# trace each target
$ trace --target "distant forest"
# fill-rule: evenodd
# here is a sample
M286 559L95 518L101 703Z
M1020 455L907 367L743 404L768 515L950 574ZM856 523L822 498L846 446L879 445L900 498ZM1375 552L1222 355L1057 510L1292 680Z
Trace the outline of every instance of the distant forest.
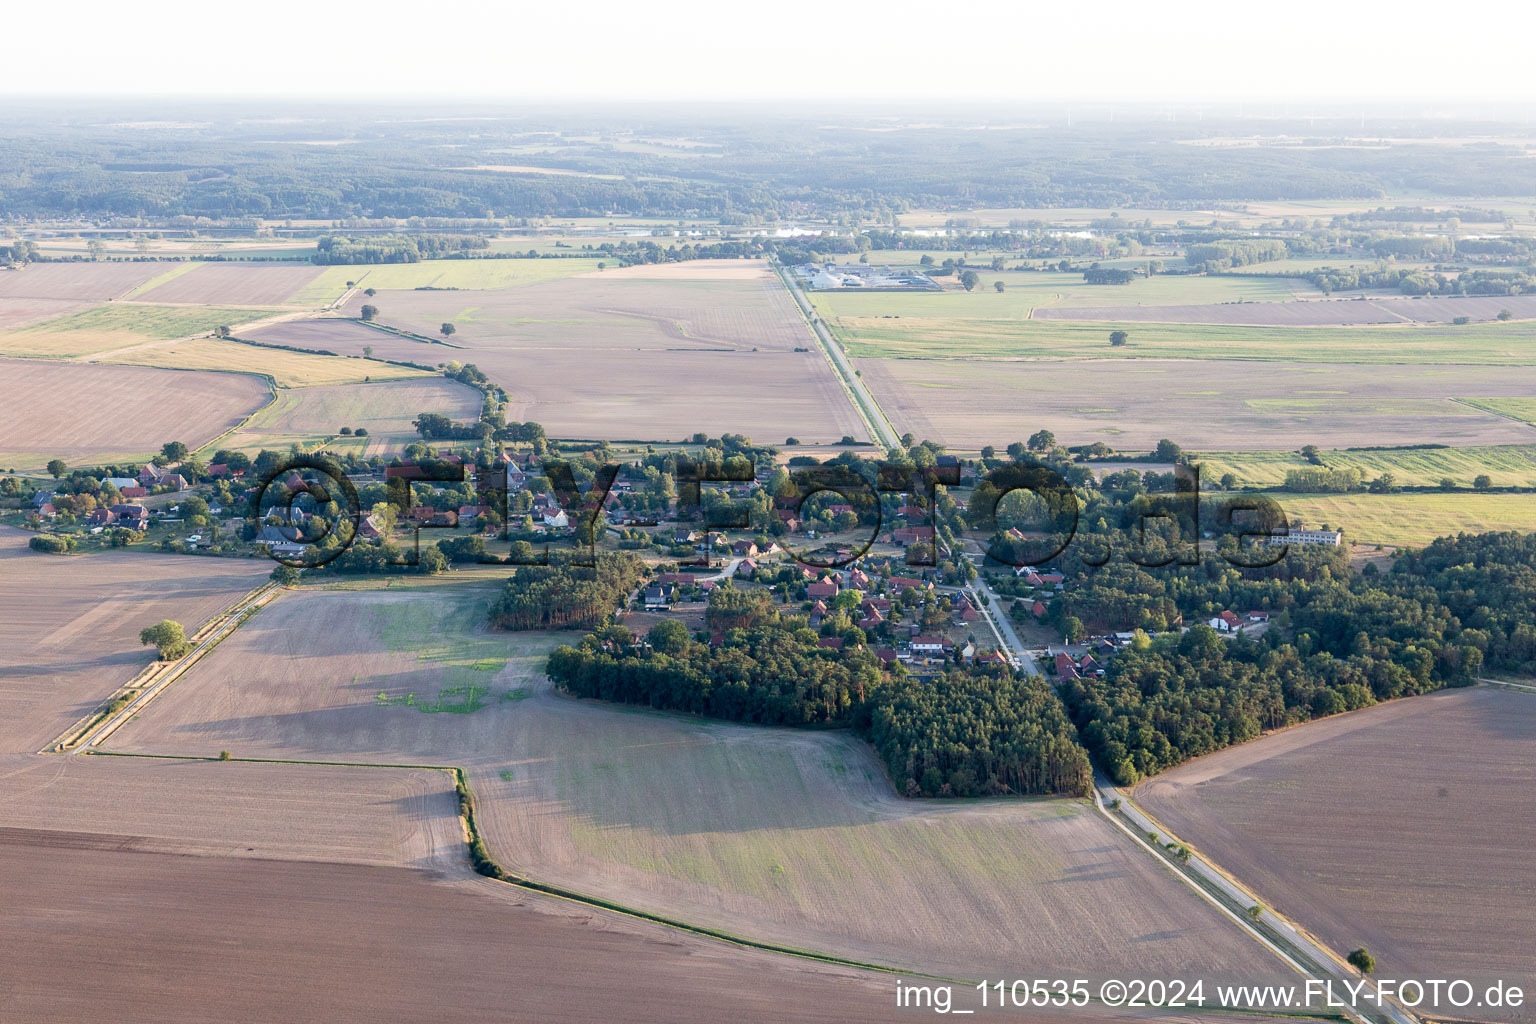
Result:
M141 121L128 111L13 110L0 119L0 209L13 218L80 216L96 218L454 218L636 215L721 218L727 224L819 214L886 223L905 209L1032 206L1188 206L1226 202L1341 198L1375 199L1394 193L1470 196L1523 195L1530 191L1530 162L1517 142L1466 147L1403 143L1380 147L1254 148L1186 145L1187 139L1224 134L1332 138L1359 133L1353 122L1322 128L1299 122L1099 123L1079 127L988 117L989 132L954 121L894 127L889 119L776 116L715 118L676 112L637 112L624 124L589 111L541 116L482 110L474 117L406 112L279 113L210 106L185 110L183 120ZM1423 122L1371 124L1367 133L1397 138L1425 133ZM475 168L531 165L565 173L509 173ZM1480 125L1491 135L1506 126Z

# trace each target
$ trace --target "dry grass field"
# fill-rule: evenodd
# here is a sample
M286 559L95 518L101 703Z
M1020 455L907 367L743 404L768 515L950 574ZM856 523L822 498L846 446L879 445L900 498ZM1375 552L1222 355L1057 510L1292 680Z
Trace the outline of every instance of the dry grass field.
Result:
M275 306L288 304L291 297L304 290L323 272L322 268L306 263L215 263L196 265L189 271L134 296L137 300L154 303L241 306Z
M270 315L270 310L201 306L167 306L123 302L106 304L0 333L0 354L52 357L85 356L138 346L150 342L183 338L210 333L216 326L246 323Z
M896 798L869 748L845 735L751 728L603 706L556 696L541 673L544 653L566 636L485 633L479 628L490 589L482 587L293 592L266 608L110 741L114 750L202 754L229 748L236 756L463 764L477 793L478 818L492 852L511 870L631 905L761 939L871 960L972 976L1026 965L1043 972L1173 971L1211 977L1273 977L1279 966L1133 848L1079 801L909 802Z
M1536 972L1536 953L1528 939L1536 930L1536 873L1530 871L1536 824L1529 811L1536 786L1536 694L1477 688L1411 698L1288 730L1181 766L1138 787L1135 798L1177 835L1245 882L1263 899L1342 953L1364 944L1376 957L1380 976L1392 978L1530 979ZM1452 1016L1490 1020L1533 1019L1530 1005L1517 1012L1470 1008Z
M553 259L498 259L430 260L413 263L378 265L330 266L287 300L290 304L317 306L333 301L345 291L347 282L355 282L359 288L386 290L438 289L493 290L518 287L594 271L599 260L583 258Z
M55 299L99 303L123 297L144 283L167 271L169 265L162 262L81 262L77 263L37 263L15 271L0 270L0 297Z
M1188 448L1227 451L1245 449L1294 451L1304 444L1332 447L1434 443L1482 446L1531 442L1530 426L1449 399L1454 394L1529 395L1536 386L1536 371L1528 367L1435 366L1369 366L1350 363L1259 364L1230 360L1008 361L860 359L863 380L896 428L963 448L1008 444L1045 426L1066 445L1101 441L1124 450L1147 450L1165 436Z
M411 423L420 412L436 412L459 421L472 421L479 415L482 399L479 392L457 382L438 377L373 383L285 389L236 433L220 442L221 447L285 449L290 443L311 444L336 434L344 427L368 429L368 448L398 447L420 439Z
M133 552L62 556L33 553L27 547L30 532L0 526L0 647L5 667L0 673L0 752L30 752L41 748L75 723L153 660L154 652L138 643L138 631L167 617L183 623L189 634L263 580L271 567L262 561L193 558Z
M223 370L270 376L278 387L300 387L410 378L428 375L427 371L377 361L281 350L209 338L197 338L167 344L139 346L126 351L107 353L99 358L99 362L195 370Z
M1323 524L1345 530L1347 538L1355 543L1422 546L1441 536L1504 530L1536 531L1536 494L1432 493L1321 495L1276 494L1270 495L1282 505L1292 523Z
M234 374L175 372L138 367L71 364L39 361L0 360L0 466L35 470L56 456L73 465L156 453L167 441L180 440L193 447L224 432L268 400L268 388L255 377Z
M1367 481L1389 471L1400 487L1435 487L1448 477L1459 487L1469 487L1478 474L1487 474L1495 487L1536 487L1536 444L1511 445L1446 448L1405 448L1367 451L1327 450L1320 455L1326 467L1333 469L1357 469ZM1233 472L1240 486L1281 487L1288 471L1308 468L1310 464L1296 450L1288 451L1209 451L1199 454L1203 481L1218 480L1224 473ZM1503 416L1506 403L1513 405L1532 400L1507 399L1471 402L1459 400L1474 407L1499 406L1487 410Z

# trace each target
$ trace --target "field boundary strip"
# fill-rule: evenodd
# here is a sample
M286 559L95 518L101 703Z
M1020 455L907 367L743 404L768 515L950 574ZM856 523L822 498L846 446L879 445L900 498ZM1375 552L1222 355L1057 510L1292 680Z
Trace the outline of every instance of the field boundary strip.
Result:
M401 328L361 319L360 317L341 317L339 318L314 318L318 319L337 319L348 320L361 326L427 345L441 346L454 349L467 351L466 347L453 344L449 342L432 338Z
M278 389L274 378L267 374L255 374L265 381L268 391L268 400L253 410L228 429L193 450L193 455L198 455L213 448L218 444L248 427L255 418L272 407L277 401L278 397L277 393Z
M104 740L139 712L237 629L263 606L281 593L282 587L270 582L254 588L211 619L193 637L194 648L181 658L171 662L155 662L133 677L129 685L140 680L139 691L122 707L113 712L110 707L98 714L82 729L79 723L38 753L71 753L90 752L90 747ZM128 689L126 684L107 700L109 705Z

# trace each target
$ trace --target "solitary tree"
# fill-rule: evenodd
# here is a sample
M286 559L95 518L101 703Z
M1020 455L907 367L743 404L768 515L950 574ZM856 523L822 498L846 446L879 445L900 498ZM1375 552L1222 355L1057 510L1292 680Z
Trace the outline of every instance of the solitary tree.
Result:
M440 327L440 332L445 338L451 336L456 333L456 328L454 324L447 322L443 322Z
M1348 954L1347 961L1363 974L1369 974L1374 972L1376 965L1375 958L1362 946L1354 950Z
M1125 346L1128 342L1128 332L1124 330L1115 330L1110 333L1110 342L1113 347L1120 347Z
M184 443L177 441L165 443L162 448L162 454L168 462L181 462L187 459L190 452Z
M373 358L374 347L370 345L365 345L363 348L363 353L365 358Z
M370 298L374 297L376 294L376 290L370 287L364 290L365 295Z
M158 623L142 630L139 637L141 644L156 646L160 660L168 661L177 660L190 651L191 645L186 641L183 626L172 620L163 620Z
M373 321L379 312L376 306L369 304L364 304L360 310L360 316L363 321Z
M1005 290L1005 283L1001 280L995 281L993 286L996 292L1002 294Z
M1056 444L1056 438L1053 432L1047 429L1042 429L1029 436L1027 443L1029 449L1035 451L1048 450Z
M53 478L57 479L61 477L67 469L66 463L59 459L52 459L47 464L47 470Z
M976 286L979 282L979 277L974 270L964 270L960 276L960 282L967 292L973 291Z
M1507 309L1503 309L1497 314L1496 318L1501 321L1507 321L1513 318L1513 313Z
M1486 474L1479 474L1474 478L1473 485L1474 489L1479 490L1487 490L1491 488L1492 484L1491 477Z

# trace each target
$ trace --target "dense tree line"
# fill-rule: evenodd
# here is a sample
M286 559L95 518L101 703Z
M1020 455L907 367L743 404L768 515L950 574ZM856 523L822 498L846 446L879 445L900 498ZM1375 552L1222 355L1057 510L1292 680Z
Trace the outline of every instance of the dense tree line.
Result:
M486 238L478 235L422 234L392 234L353 237L326 235L318 239L316 252L310 259L318 265L413 263L422 260L486 249L490 245Z
M1441 272L1381 265L1375 269L1357 268L1326 268L1307 275L1307 280L1325 293L1369 289L1395 289L1406 295L1515 295L1536 292L1536 275L1527 270L1509 269L1494 270L1486 269L1467 270L1453 276Z
M317 117L308 109L275 139L271 109L251 117L187 111L150 129L54 108L27 110L12 106L0 142L0 207L15 215L133 218L477 219L588 216L705 217L744 227L813 210L888 225L910 208L1196 206L1225 201L1376 197L1408 189L1440 195L1507 196L1529 191L1529 161L1517 144L1468 147L1398 145L1369 149L1215 149L1178 145L1183 124L1103 124L979 133L962 123L913 126L900 132L830 131L815 116L787 113L725 128L697 114L648 113L646 133L689 138L709 148L710 160L699 161L696 149L630 151L603 141L578 141L633 130L634 121L570 112L556 134L543 119L478 122L472 136L455 119ZM539 163L578 174L508 174L472 168L504 162L507 147L556 143ZM1278 123L1271 130L1307 135L1306 122ZM344 147L305 144L346 137ZM1250 123L1225 126L1247 134Z
M541 566L521 566L507 582L490 611L490 622L496 628L507 630L563 629L592 628L605 624L639 583L644 571L642 563L627 551L614 554L599 553L591 566L564 564Z
M1186 259L1190 264L1202 267L1208 271L1218 271L1260 263L1286 259L1291 254L1286 242L1275 239L1230 239L1190 245L1185 250Z
M898 680L882 693L870 713L866 734L903 792L909 796L956 796L1050 794L1085 796L1091 787L1091 763L1060 700L1041 677L988 676L952 671L936 681Z
M826 650L799 617L777 618L730 631L719 648L694 640L680 623L668 620L654 626L642 641L620 625L599 630L575 645L558 648L550 657L548 672L557 685L579 696L651 706L736 721L776 725L850 727L873 744L900 791L909 796L952 797L1041 794L1085 795L1091 778L1088 759L1058 698L1042 679L1015 679L1007 669L980 675L953 669L938 681L917 681L898 668L887 674L868 650Z

